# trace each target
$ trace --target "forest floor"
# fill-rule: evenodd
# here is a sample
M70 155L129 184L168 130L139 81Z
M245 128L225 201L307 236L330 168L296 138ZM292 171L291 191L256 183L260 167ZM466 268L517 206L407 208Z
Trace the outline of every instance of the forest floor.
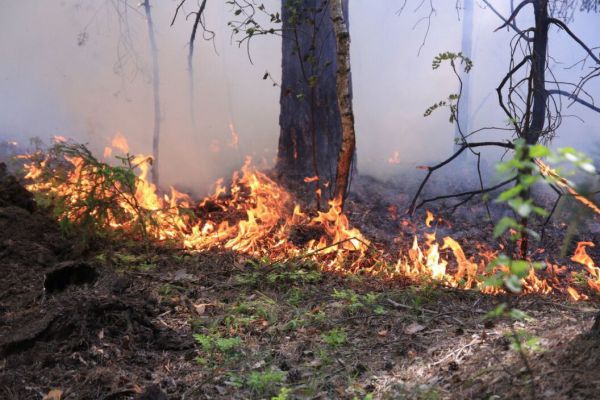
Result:
M386 282L363 276L341 276L323 272L312 262L276 264L233 253L219 252L196 254L126 242L97 241L83 252L76 237L63 236L56 224L41 212L34 211L26 194L20 193L7 200L0 197L0 399L40 399L56 390L50 400L61 399L272 399L418 399L517 399L521 398L578 399L597 398L600 385L600 340L588 334L597 311L597 300L575 303L562 296L525 295L516 299L516 306L534 318L512 326L508 321L490 321L485 315L506 299L474 292L439 288L434 283L417 285L406 282ZM527 368L510 339L514 327L527 345Z

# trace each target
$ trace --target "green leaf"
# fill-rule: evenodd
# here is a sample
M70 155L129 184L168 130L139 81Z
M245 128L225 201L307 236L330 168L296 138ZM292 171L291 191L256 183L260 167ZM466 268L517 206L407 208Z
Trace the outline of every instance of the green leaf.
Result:
M515 275L510 275L504 279L504 283L507 289L514 293L520 293L522 290L522 283L520 278Z
M529 147L529 153L530 157L535 158L540 158L548 156L550 154L550 150L545 146L540 144L536 144Z
M531 318L524 312L518 309L511 309L509 313L509 315L512 319L521 321L526 320L530 320Z
M510 264L510 271L516 276L520 278L523 278L527 276L529 272L530 266L529 262L528 261L520 260L513 260Z
M518 227L517 223L513 218L509 217L503 217L499 221L494 228L493 234L494 238L498 238L506 232L506 230L512 227Z
M504 202L510 199L515 197L521 193L524 188L521 184L518 184L513 187L507 190L506 190L499 195L497 201L500 202Z
M486 314L485 317L489 319L491 318L495 318L499 317L503 315L507 307L507 303L502 303L497 306L497 307Z

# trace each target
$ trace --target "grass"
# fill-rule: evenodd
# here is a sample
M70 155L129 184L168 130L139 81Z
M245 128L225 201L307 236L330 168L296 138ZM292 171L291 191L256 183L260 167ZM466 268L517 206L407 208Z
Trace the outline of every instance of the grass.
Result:
M259 263L244 265L243 270L231 267L231 262L215 265L214 258L189 255L175 260L151 259L158 267L152 274L164 277L168 265L203 277L201 286L193 282L164 282L164 278L156 282L153 293L174 298L164 306L174 308L168 315L177 315L186 309L183 302L210 304L198 316L190 306L187 328L196 342L190 358L192 366L179 365L191 374L198 374L213 398L299 399L308 398L373 399L413 399L434 400L449 397L448 388L458 387L482 397L488 392L499 393L498 388L489 389L482 383L498 374L498 370L475 379L490 352L506 351L495 356L505 363L521 367L513 351L497 344L501 340L506 341L507 323L500 321L493 327L485 326L487 312L494 309L498 299L471 292L444 290L433 284L406 288L391 287L366 277L343 277L317 272L311 264L292 264L287 272L284 265L270 265L264 260ZM522 321L530 336L522 337L522 344L533 358L537 343L532 338L541 335L528 327L541 321ZM118 258L118 267L138 264L142 258L133 255ZM467 352L470 356L456 361L461 380L456 382L450 364L457 354L462 358ZM476 352L474 342L484 347Z

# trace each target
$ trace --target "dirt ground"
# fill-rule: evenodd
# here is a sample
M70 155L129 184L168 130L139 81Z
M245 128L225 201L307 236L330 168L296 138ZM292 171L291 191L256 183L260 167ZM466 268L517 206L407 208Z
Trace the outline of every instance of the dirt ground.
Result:
M48 216L32 207L31 198L0 173L0 239L0 399L42 399L53 390L61 391L61 399L524 399L597 399L600 385L600 340L589 333L598 309L598 299L575 303L562 296L520 296L514 305L533 318L511 326L508 321L492 321L485 315L506 299L472 292L439 288L433 283L386 282L359 275L346 277L325 273L309 261L280 264L224 252L192 254L162 247L148 247L136 242L97 240L82 247L80 238L63 234ZM526 357L514 349L511 332L519 333Z

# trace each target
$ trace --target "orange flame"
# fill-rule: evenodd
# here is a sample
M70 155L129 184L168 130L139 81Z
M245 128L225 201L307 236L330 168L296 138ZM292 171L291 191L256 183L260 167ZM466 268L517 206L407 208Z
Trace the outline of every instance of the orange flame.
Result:
M400 159L400 152L398 151L394 151L392 155L388 160L388 163L391 164L400 164L401 160Z
M360 230L352 226L339 201L330 201L328 210L314 214L303 212L298 204L294 204L291 195L265 174L255 169L248 158L239 172L234 173L230 187L225 187L223 179L216 181L214 193L196 204L190 197L172 188L169 195L159 195L156 187L148 180L152 157L139 155L132 158L132 164L139 171L133 192L118 186L111 188L100 185L103 176L78 157L64 157L70 165L66 179L60 181L52 180L49 156L36 155L28 158L25 167L30 184L28 189L60 196L70 204L81 203L86 193L93 193L96 198L114 198L115 191L122 194L119 201L120 212L108 215L111 227L133 232L139 217L137 212L140 208L152 216L152 223L147 225L148 235L160 241L167 240L178 243L187 250L198 251L218 248L280 260L301 255L317 260L325 269L345 273L360 272L391 278L403 276L418 281L430 279L448 287L468 289L478 288L487 293L494 294L501 293L503 289L483 287L487 264L497 256L496 252L477 244L477 256L468 256L460 244L450 236L445 236L440 244L435 233L424 233L422 239L415 235L410 248L400 251L395 260L388 254L382 254ZM522 282L525 293L538 293L565 292L574 300L584 300L588 297L572 287L561 283L559 276L566 276L565 268L549 264L543 276L532 268ZM585 266L589 275L588 286L592 291L600 292L600 271L585 249L594 245L590 242L580 242L571 260ZM290 239L290 232L297 226L309 227L320 234L316 237L299 244ZM112 144L122 152L129 152L126 139L119 134ZM74 220L81 218L85 210L70 211L69 207L64 207L66 214L61 216ZM425 224L430 228L436 217L428 210ZM497 266L495 271L506 270L507 266ZM390 213L397 218L397 209L390 209ZM305 182L316 181L315 177L306 177ZM401 221L404 226L415 226L406 221Z
M237 149L239 144L239 136L235 128L233 121L230 121L229 124L228 124L231 136L231 141L229 142L229 146L233 148Z
M112 140L111 144L113 148L120 150L121 152L125 154L129 153L129 146L127 141L125 137L119 132L118 131Z

